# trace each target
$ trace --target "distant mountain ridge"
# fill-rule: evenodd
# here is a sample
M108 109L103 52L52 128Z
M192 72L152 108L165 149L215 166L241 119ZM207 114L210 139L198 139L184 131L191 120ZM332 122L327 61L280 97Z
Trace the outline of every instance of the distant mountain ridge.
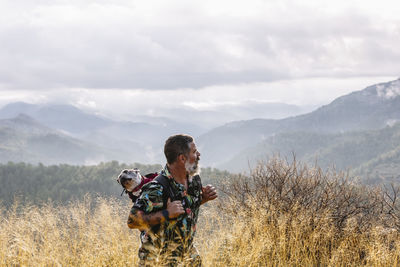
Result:
M74 135L81 136L97 129L105 127L113 123L111 120L81 111L80 109L70 105L35 105L22 102L15 102L7 105L0 110L0 118L6 119L7 118L12 118L22 113L28 115L43 124L51 128L61 130Z
M6 119L0 120L0 127L3 128L11 128L17 130L22 133L39 134L45 134L55 132L54 130L41 124L28 115L21 113L14 118L10 119Z
M266 160L275 154L286 158L290 161L294 154L297 160L308 163L312 166L316 163L320 167L324 169L335 167L338 170L351 170L352 174L361 176L365 180L376 181L385 176L385 179L400 180L400 123L377 130L367 130L342 133L289 132L276 134L257 144L242 151L230 160L216 167L223 169L229 169L233 171L248 171L249 165L254 167L257 162L261 160Z
M331 103L321 107L314 111L307 114L297 116L279 120L267 120L261 119L246 121L233 122L214 129L205 134L201 135L197 140L199 145L199 149L204 154L209 156L205 157L205 164L214 167L221 165L240 154L245 149L251 147L272 136L280 133L302 131L320 133L336 133L360 130L379 129L388 125L392 125L400 120L400 98L398 92L400 85L400 79L390 82L369 86L363 90L354 92L336 99Z
M102 147L101 156L97 155L93 155L93 159L106 160L123 160L128 163L133 162L156 163L163 162L162 146L165 140L169 135L181 132L189 132L190 129L196 130L194 125L177 122L169 119L152 120L149 118L150 123L145 122L117 121L95 115L83 111L71 105L34 105L21 102L8 104L0 110L0 118L7 118L11 121L15 121L20 116L25 116L36 123L51 130L68 135L70 137L95 147ZM107 154L106 150L115 152ZM18 115L23 113L28 115Z
M9 162L7 161L22 162L37 163L41 162L49 164L64 163L79 164L84 164L87 160L91 159L97 155L99 156L105 153L105 150L98 146L84 142L66 135L58 131L45 126L27 115L20 113L17 117L10 119L4 119L0 120L0 162ZM107 150L107 154L111 156L112 152Z
M299 159L308 162L314 162L316 158L322 167L336 166L340 168L353 168L353 172L373 180L386 176L392 179L400 179L395 173L400 171L396 166L400 163L399 131L400 113L400 79L393 81L374 85L338 98L310 113L277 120L269 119L256 119L231 122L211 130L199 136L195 135L202 127L196 128L195 122L189 123L162 117L138 116L132 113L132 121L118 121L84 112L75 107L67 105L35 105L23 103L12 103L0 109L0 139L0 162L10 161L51 164L59 163L80 164L96 164L102 161L116 160L127 163L139 162L146 164L164 164L163 145L166 138L172 134L185 132L195 136L198 149L202 153L201 164L205 167L209 166L234 171L248 170L248 166L254 166L256 161L270 156L275 152L288 157L293 151ZM190 121L190 116L185 112L186 120Z

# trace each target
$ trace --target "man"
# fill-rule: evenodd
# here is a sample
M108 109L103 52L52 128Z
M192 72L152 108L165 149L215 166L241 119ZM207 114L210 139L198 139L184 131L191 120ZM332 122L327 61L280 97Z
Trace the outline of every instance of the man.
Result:
M164 177L159 177L154 181L143 186L141 194L132 208L128 220L128 227L141 230L141 245L139 251L140 266L151 266L157 264L166 264L174 266L181 262L190 266L201 266L201 260L193 243L200 205L217 198L216 189L210 185L202 187L201 180L198 174L200 154L197 150L193 137L182 134L169 137L165 142L164 153L168 162L160 174ZM164 185L160 182L160 178L164 178Z

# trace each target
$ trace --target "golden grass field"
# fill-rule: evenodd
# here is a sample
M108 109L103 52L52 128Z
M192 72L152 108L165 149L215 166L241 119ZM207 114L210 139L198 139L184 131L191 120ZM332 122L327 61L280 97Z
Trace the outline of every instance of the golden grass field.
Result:
M270 195L261 195L255 194L251 197L247 197L245 206L241 199L227 195L202 207L195 243L202 257L204 266L380 266L400 266L400 237L398 228L383 223L377 218L361 225L360 216L348 216L340 228L335 220L335 211L328 208L320 209L316 213L312 206L304 206L301 201L297 201L289 208L277 205L271 205ZM114 199L88 197L82 201L60 206L49 204L42 207L16 204L7 210L3 209L0 224L0 266L136 266L138 261L137 252L139 243L138 230L129 230L125 222L131 205L128 201L122 204Z
M277 223L266 220L268 216L265 211L257 210L250 220L241 220L246 215L244 211L238 211L237 217L224 220L219 215L216 208L210 207L202 213L195 242L202 256L204 266L357 266L361 265L372 266L397 266L400 261L400 236L396 230L386 230L378 226L373 228L367 233L359 233L351 220L341 235L337 234L328 214L319 220L319 224L312 228L304 214L298 214L295 218L282 215ZM101 199L89 200L60 207L46 206L41 208L33 206L17 207L6 212L0 223L0 265L5 266L137 266L138 230L129 230L126 224L128 206L123 207L114 200ZM96 206L92 207L94 201Z

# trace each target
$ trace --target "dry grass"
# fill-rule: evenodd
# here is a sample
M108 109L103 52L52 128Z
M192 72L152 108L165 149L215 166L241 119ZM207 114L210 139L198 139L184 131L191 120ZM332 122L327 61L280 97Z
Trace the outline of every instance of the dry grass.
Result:
M0 264L8 266L124 266L137 264L136 251L138 247L136 231L130 231L126 225L126 216L128 207L123 207L115 201L103 199L93 200L89 198L82 202L75 203L62 207L57 207L49 205L43 207L29 206L22 207L17 204L3 215L0 225Z
M202 256L204 266L400 266L400 238L397 217L396 201L388 201L393 199L393 194L385 194L376 189L360 188L352 185L340 174L323 174L319 169L310 169L276 160L259 166L250 177L237 177L223 189L227 193L217 202L208 204L202 210L195 242ZM10 210L1 210L0 235L0 265L7 266L137 266L138 230L129 230L126 225L127 214L130 207L112 199L89 199L61 207L49 205L43 207L15 205Z

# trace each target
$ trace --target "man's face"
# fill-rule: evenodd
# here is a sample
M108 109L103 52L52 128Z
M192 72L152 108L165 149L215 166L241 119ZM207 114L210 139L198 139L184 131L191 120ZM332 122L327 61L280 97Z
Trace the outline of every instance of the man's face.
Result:
M190 151L187 157L185 164L186 171L188 172L190 176L192 176L199 173L199 166L198 162L200 159L200 152L198 151L194 142L190 143Z

